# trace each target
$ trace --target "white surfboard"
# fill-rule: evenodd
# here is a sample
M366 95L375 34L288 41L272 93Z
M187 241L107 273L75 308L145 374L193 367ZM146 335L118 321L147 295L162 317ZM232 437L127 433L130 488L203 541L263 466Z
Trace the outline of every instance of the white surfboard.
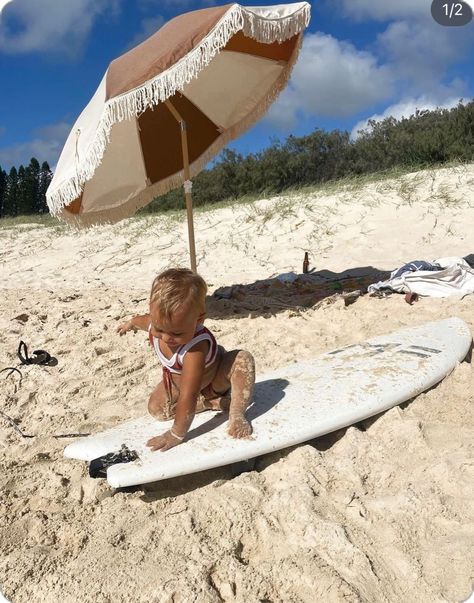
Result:
M113 488L147 483L200 471L248 459L306 441L360 421L408 400L442 380L468 353L472 339L468 326L460 318L451 318L406 329L334 350L311 360L295 363L260 377L256 383L254 402L246 413L253 426L253 439L243 440L232 439L226 432L227 417L225 413L206 412L196 415L186 441L180 445L165 452L152 452L145 446L148 439L169 429L173 421L160 422L148 416L126 422L104 432L76 441L65 448L65 457L88 461L121 448L122 443L139 453L137 461L115 465L107 469L107 480Z

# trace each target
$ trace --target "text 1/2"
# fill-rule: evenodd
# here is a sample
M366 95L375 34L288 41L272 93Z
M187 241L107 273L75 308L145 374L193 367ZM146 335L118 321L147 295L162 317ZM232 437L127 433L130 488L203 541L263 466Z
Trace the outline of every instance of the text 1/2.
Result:
M435 21L441 25L446 26L461 26L466 25L472 21L473 13L471 6L465 0L433 0L431 7L431 12Z
M463 15L463 5L460 3L453 4L453 3L447 4L449 3L445 3L444 5L443 3L443 8L445 11L445 15L451 20L454 16L458 17L462 17Z

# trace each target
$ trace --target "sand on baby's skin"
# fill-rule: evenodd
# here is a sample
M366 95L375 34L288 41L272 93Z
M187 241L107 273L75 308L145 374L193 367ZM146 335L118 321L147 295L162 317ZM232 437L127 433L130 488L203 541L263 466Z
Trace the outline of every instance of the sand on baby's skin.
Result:
M148 486L132 493L113 493L103 481L89 479L84 463L63 459L62 449L70 440L53 438L58 434L96 431L144 413L148 395L161 373L142 333L119 338L114 331L120 319L144 311L152 277L165 266L187 264L186 224L163 217L147 217L78 233L35 226L0 229L0 368L17 365L16 349L21 338L32 348L45 348L58 358L58 367L22 367L23 380L0 374L0 410L15 418L23 433L36 436L25 440L0 416L0 589L12 602L245 602L384 601L459 602L471 594L474 562L473 454L473 411L474 374L472 365L464 361L440 385L379 417L297 447L258 458L253 471L234 476L235 468L225 467ZM410 260L474 254L474 169L473 165L416 174L329 194L300 195L196 214L195 225L199 269L214 291L216 287L250 283L290 271L300 272L305 250L315 271L391 270ZM411 307L398 295L383 300L364 296L348 307L339 300L302 311L290 308L274 315L215 313L206 323L226 348L243 347L255 354L258 374L402 327L458 315L474 329L474 297L421 300ZM14 318L27 313L27 322Z

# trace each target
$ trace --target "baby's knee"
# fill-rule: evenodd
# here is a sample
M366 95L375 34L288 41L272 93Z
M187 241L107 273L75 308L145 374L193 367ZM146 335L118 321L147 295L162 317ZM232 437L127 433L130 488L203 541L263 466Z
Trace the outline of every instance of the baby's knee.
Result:
M245 350L239 350L235 358L234 365L234 369L237 369L248 374L255 375L255 362L254 358L251 353Z
M163 421L171 419L174 415L173 410L167 402L167 401L162 398L154 393L153 392L150 396L148 403L148 411L152 416L158 420Z

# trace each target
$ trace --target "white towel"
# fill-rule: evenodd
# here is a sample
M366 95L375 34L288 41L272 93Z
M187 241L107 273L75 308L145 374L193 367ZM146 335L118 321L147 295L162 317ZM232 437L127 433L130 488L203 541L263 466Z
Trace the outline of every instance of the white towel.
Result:
M394 279L393 277L399 269L393 271L389 279L369 285L368 292L373 293L380 290L387 289L401 293L411 292L423 296L439 297L460 296L474 293L474 270L464 259L457 257L448 257L434 260L432 262L440 265L443 270L435 271L426 271L422 270L404 273Z

